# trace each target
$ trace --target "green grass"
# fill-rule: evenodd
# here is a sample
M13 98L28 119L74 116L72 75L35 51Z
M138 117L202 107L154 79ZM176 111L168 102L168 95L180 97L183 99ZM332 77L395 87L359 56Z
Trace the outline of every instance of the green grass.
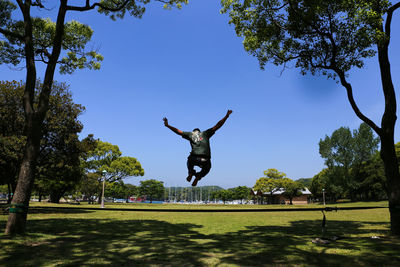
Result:
M0 214L0 266L76 266L80 265L149 266L255 266L275 265L318 266L324 265L357 266L394 266L400 263L400 240L389 236L389 214L387 209L373 209L332 212L327 212L327 237L340 236L339 240L326 245L314 244L310 240L321 236L321 225L322 213L317 211L289 212L204 213L178 212L142 212L70 210L40 210L28 216L28 235L11 239L3 234L7 216ZM181 208L211 208L205 205L113 205L106 203L106 207ZM368 203L344 203L337 206L388 206L383 202L370 202ZM232 206L225 208L268 208L272 206ZM32 205L51 206L55 204L40 204L36 203ZM321 207L321 205L313 205L308 207ZM222 206L210 206L215 209ZM371 239L377 235L380 239ZM88 205L93 208L99 205Z

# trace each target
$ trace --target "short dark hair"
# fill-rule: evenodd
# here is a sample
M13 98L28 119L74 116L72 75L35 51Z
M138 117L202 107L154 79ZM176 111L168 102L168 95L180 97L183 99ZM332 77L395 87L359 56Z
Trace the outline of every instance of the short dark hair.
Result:
M193 133L195 131L199 131L200 133L200 129L199 128L195 128L194 130L193 128Z

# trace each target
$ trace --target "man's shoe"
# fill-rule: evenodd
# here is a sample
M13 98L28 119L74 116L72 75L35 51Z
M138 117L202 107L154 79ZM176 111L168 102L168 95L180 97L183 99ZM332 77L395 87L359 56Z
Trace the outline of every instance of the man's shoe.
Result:
M192 186L196 186L198 182L199 181L202 179L197 177L197 175L194 181L193 180Z
M196 186L199 180L199 179L196 178L193 182L192 185L194 188Z
M189 174L187 178L185 179L189 182L191 182L193 175L196 175L194 174Z

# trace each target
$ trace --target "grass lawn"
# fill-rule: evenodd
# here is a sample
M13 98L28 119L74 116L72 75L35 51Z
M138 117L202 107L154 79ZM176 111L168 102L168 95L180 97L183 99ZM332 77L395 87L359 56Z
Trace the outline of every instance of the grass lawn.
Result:
M49 210L36 210L28 216L28 235L11 239L3 234L7 218L7 215L0 215L0 266L74 266L83 265L144 266L248 266L285 265L308 266L312 265L369 266L400 266L400 240L389 236L389 209L356 210L332 212L326 212L327 222L327 237L339 236L339 239L328 244L313 244L311 240L322 235L321 230L322 213L318 211L286 212L245 212L219 213L163 212L84 210ZM177 205L132 205L127 204L111 205L106 202L106 207L183 208L221 208L221 206ZM386 202L349 204L345 203L337 206L387 206ZM268 208L272 206L244 206L232 205L225 208ZM50 206L55 204L34 204ZM316 205L306 207L322 207Z

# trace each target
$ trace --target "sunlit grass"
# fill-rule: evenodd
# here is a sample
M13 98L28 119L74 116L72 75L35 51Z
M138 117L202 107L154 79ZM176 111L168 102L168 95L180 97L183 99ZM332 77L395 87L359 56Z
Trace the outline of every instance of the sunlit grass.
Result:
M285 265L380 265L395 266L400 260L400 241L389 236L389 214L387 209L340 211L326 212L327 224L326 239L337 235L340 239L325 245L311 243L312 239L322 236L322 211L284 212L234 212L230 213L208 212L167 212L80 210L49 210L37 210L28 216L28 236L11 239L0 233L0 266L27 266L92 265L137 266L150 265L163 266L167 265L240 266ZM180 208L236 208L269 208L272 206L244 205L215 206L201 205L142 205L110 204L106 203L106 207ZM374 203L351 203L351 206L383 206L386 202ZM4 229L7 216L0 214L0 227ZM48 203L41 204L35 203L31 205L54 206ZM308 205L304 207L321 207L321 205ZM350 206L344 203L337 206ZM88 205L94 207L99 205Z

